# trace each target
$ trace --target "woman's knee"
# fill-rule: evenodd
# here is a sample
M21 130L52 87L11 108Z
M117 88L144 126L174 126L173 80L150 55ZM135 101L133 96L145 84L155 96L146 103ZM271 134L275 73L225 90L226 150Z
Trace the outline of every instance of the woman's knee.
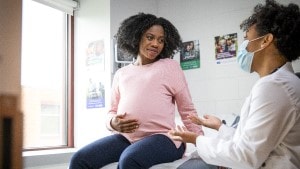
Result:
M91 168L100 168L107 164L111 162L106 157L102 155L100 157L99 153L95 153L88 151L87 151L83 149L78 151L71 157L70 164L70 169L74 169Z
M72 157L71 157L69 169L75 169L80 168L85 165L87 164L83 164L85 163L83 162L87 160L84 160L85 156L82 152L78 151L79 152L74 153Z
M130 155L122 155L119 160L118 165L118 169L129 169L127 168L134 169L145 169L150 167L143 166L142 161L137 160L134 156Z

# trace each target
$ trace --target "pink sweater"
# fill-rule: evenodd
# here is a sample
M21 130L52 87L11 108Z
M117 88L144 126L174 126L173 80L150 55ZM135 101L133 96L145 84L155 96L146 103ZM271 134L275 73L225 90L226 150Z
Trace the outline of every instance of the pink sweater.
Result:
M112 89L112 94L111 107L109 111L108 128L111 129L110 123L111 118L117 114L122 114L126 112L126 117L139 119L140 127L133 133L122 133L129 141L134 142L139 140L147 136L155 134L163 134L168 136L167 132L170 130L175 128L175 101L179 113L184 124L189 130L200 134L204 134L201 127L190 122L186 117L190 114L197 114L193 104L186 80L184 74L177 61L170 59L161 59L151 64L136 66L131 64L120 69L115 73ZM178 148L181 142L174 141L174 142Z

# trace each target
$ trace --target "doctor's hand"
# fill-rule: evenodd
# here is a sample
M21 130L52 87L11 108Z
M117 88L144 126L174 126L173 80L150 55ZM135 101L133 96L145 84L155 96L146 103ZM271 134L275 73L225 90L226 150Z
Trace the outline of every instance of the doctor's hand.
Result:
M220 126L221 128L222 122L219 118L218 118L214 116L210 115L204 115L203 118L198 117L194 115L189 115L188 118L189 119L194 123L199 125L203 125L204 126L212 129L219 130Z
M131 133L135 132L135 131L139 126L138 120L136 119L126 119L126 113L120 115L118 115L112 118L111 122L110 123L112 128L117 131L123 133Z
M181 141L183 142L196 144L196 138L200 135L193 132L188 131L186 127L182 126L181 128L181 126L177 126L177 128L173 130L170 130L168 133L171 138L172 139L176 141Z

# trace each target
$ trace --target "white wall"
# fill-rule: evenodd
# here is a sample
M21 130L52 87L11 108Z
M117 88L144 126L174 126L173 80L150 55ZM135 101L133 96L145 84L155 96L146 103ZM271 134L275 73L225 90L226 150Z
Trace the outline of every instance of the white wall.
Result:
M91 72L87 70L86 61L86 53L85 53L89 43L98 40L104 40L105 44L105 70L103 71L93 72L104 79L107 99L105 100L109 100L110 88L110 18L110 0L90 0L88 1L80 1L80 9L75 14L75 105L75 146L80 147L87 144L93 140L108 134L105 128L104 122L107 109L103 108L86 109L86 103L87 83Z
M116 34L121 22L126 18L139 12L157 14L158 10L157 5L159 0L115 0L111 0L111 7L110 5L111 13L111 37L112 37Z

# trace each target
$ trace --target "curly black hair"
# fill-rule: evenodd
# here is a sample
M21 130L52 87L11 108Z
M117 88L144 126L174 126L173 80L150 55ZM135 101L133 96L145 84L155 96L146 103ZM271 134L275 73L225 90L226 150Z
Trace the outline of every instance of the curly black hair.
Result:
M300 17L299 6L293 3L291 3L286 6L282 5L278 3L273 0L266 0L265 5L259 4L254 7L254 10L252 15L241 23L240 28L244 31L248 30L252 25L256 24L256 30L259 36L262 36L268 33L272 33L275 38L275 44L280 53L289 61L292 61L298 59L300 55Z
M136 58L138 54L139 50L139 44L141 40L143 33L147 31L151 27L154 25L159 25L163 27L164 31L165 38L164 47L162 51L156 59L167 58L173 58L175 53L179 51L182 46L182 41L180 35L178 31L172 23L164 18L160 17L156 17L156 16L152 14L138 13L138 14L131 16L123 21L121 24L115 37L117 41L118 48L124 52L130 54Z

